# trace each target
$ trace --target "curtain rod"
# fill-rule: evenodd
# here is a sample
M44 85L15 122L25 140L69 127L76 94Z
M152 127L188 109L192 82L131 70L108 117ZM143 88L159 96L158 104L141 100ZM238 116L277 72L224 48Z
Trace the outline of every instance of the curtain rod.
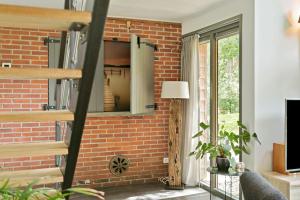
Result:
M197 34L201 35L206 33L223 27L229 25L236 23L238 23L242 22L242 14L241 14L234 17L221 21L207 27L203 28L197 30L183 35L182 38L184 38Z

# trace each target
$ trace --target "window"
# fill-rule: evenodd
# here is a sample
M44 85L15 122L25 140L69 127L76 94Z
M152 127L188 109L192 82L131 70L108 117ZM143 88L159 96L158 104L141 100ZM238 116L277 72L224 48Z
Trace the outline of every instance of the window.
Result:
M131 66L130 57L130 42L108 41L104 41L104 102L104 112L110 112L117 111L115 112L126 111L130 111L130 64Z
M227 33L221 37L217 38L217 53L218 51L217 60L217 98L218 104L217 111L218 109L217 122L218 122L217 129L223 124L227 129L236 133L240 132L238 128L236 128L236 123L240 118L239 100L240 102L239 84L239 35L236 31L232 33ZM232 188L226 188L234 196L239 196L239 180L237 177L233 177L232 180L233 183ZM226 180L224 176L217 176L217 188L223 191L225 190L225 183ZM234 158L239 162L239 157Z
M89 113L115 113L117 116L119 112L124 112L134 114L152 113L155 107L154 100L154 79L153 75L154 59L154 52L155 46L144 39L132 34L130 42L120 41L116 39L110 40L105 40L102 44L99 55L89 106ZM77 57L71 57L69 62L73 63L75 67L81 66L82 68L84 60L83 60L86 48L86 37L81 36L79 43L78 41ZM56 41L48 43L49 53L49 67L58 66L58 62L60 41L55 39L47 41ZM49 104L55 106L55 91L57 88L56 81L49 81ZM70 51L76 51L75 47Z
M221 125L225 125L226 128L239 133L239 130L234 128L237 121L241 119L241 96L240 87L241 79L240 60L241 56L240 39L240 25L239 18L233 21L233 22L222 25L219 24L212 26L200 33L199 50L199 58L200 62L199 71L199 84L200 96L199 100L200 110L200 121L210 124L211 128L209 132L201 138L204 142L210 140L217 143L217 138L218 130ZM200 162L201 170L200 177L202 186L207 187L212 180L212 188L215 193L224 193L225 189L225 185L227 185L226 191L228 195L234 198L239 198L239 178L236 177L232 178L232 188L229 183L231 180L227 177L227 184L225 184L225 177L220 175L216 176L210 176L206 169L213 164L210 160L209 156L205 156ZM235 160L241 160L238 156Z

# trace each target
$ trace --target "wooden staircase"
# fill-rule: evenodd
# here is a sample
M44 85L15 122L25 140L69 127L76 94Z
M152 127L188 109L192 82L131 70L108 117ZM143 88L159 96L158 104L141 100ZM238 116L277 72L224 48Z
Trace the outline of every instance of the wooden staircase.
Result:
M20 187L25 186L34 182L35 180L38 185L45 184L47 184L63 182L63 175L60 168L47 168L43 169L25 170L6 172L1 172L0 175L0 184L2 185L5 181L5 180L9 179L9 185L13 187Z
M68 153L68 146L63 142L58 141L56 142L50 142L36 143L8 144L4 144L0 145L0 159L11 158L24 157L41 156L62 155L67 155Z
M31 111L25 112L21 111L19 112L1 112L0 115L0 122L34 122L53 121L70 121L74 120L74 115L72 112L68 111Z
M74 69L65 69L45 68L36 69L30 68L0 68L0 79L78 79L82 78L82 70Z
M70 26L74 23L80 23L84 25L88 25L91 21L91 13L87 12L80 12L57 9L41 8L31 7L17 6L13 6L0 4L0 26L3 27L26 28L39 29L49 29L63 31L69 30Z
M11 112L0 112L0 122L20 122L67 121L73 124L71 126L72 131L71 138L67 145L64 141L60 141L33 143L11 144L0 144L0 159L26 157L67 155L65 168L61 167L15 171L6 171L0 170L0 186L6 179L10 180L9 184L16 187L24 186L35 181L39 184L46 184L62 182L62 190L71 187L80 146L94 76L93 75L95 71L105 23L108 8L109 0L96 0L94 4L93 13L65 10L5 5L0 4L0 27L8 27L38 29L50 29L62 31L79 31L84 27L89 26L88 36L87 51L82 69L64 69L60 68L56 69L50 68L45 69L25 68L0 68L0 79L81 79L78 91L77 104L73 105L74 111L65 110L45 111Z

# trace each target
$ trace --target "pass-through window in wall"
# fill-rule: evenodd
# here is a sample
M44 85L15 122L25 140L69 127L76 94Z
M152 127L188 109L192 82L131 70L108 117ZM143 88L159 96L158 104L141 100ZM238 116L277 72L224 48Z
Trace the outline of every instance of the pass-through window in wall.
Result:
M131 64L130 55L130 42L106 41L104 41L104 102L104 112L109 112L130 111L130 68Z
M117 38L112 40L104 40L100 49L98 57L98 61L95 74L90 101L88 111L90 113L96 113L101 115L101 113L114 113L116 116L118 113L137 114L153 113L155 107L154 96L154 79L153 74L155 45L144 39L133 34L130 41L119 41ZM60 44L59 39L54 43L48 43L49 53L49 67L58 66L59 50ZM86 47L86 38L82 37L78 46L78 67L83 66ZM54 99L56 85L56 81L51 81L49 84L49 99Z

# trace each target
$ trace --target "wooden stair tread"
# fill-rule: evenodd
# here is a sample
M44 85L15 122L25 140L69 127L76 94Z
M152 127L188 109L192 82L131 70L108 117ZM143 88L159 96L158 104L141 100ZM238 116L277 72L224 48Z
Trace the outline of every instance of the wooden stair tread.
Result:
M25 170L15 171L0 171L0 185L3 185L3 181L4 183L8 178L9 180L9 185L15 187L19 187L26 186L34 181L37 181L36 185L47 184L62 182L63 182L63 176L60 169L58 168L46 168L44 169Z
M81 23L86 25L91 22L91 13L89 12L74 11L59 9L46 8L42 8L22 6L10 5L0 4L0 26L4 27L27 28L40 29L64 30L68 30L71 24L75 22Z
M45 156L60 155L64 155L68 154L68 146L63 142L42 142L40 143L32 143L12 144L1 144L0 147L0 159L11 158L23 157L32 156Z
M78 79L82 77L82 71L78 69L65 69L45 68L40 69L30 68L0 68L0 79Z
M15 112L0 112L0 122L33 122L52 121L70 121L74 120L74 115L72 112L68 111L27 111L25 112L21 111L17 111Z

